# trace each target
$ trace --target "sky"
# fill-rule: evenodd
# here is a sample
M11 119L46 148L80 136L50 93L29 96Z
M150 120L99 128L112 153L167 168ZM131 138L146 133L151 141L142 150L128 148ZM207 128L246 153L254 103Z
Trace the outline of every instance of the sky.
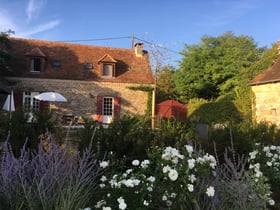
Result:
M54 41L64 41L74 43L123 48L132 48L132 38L134 35L134 41L144 42L144 46L148 51L154 47L158 49L168 49L163 52L168 54L167 62L171 64L181 59L180 53L183 49L185 44L191 45L200 43L202 36L206 35L216 37L225 33L231 30L236 36L245 35L251 37L256 43L258 47L270 47L280 39L280 29L279 25L280 17L280 0L144 0L140 1L130 0L37 0L0 0L0 33L11 29L16 33L11 36L26 38Z

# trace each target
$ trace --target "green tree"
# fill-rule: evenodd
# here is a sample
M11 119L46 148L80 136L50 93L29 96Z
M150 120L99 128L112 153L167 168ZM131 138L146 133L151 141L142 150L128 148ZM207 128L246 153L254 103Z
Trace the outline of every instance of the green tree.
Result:
M181 100L186 102L191 98L206 98L204 99L216 98L222 95L234 95L234 88L239 84L239 75L242 68L251 66L253 62L258 61L265 49L263 48L257 48L256 44L252 38L243 35L239 36L235 36L232 32L226 32L226 33L217 37L205 36L201 37L201 43L197 45L185 45L183 52L184 56L180 63L178 71L175 72L174 76L177 92L180 94Z
M10 49L10 45L9 38L8 38L10 34L14 33L13 31L9 30L5 32L0 32L0 72L9 71L11 71L10 66L10 64L13 58L12 53L8 50Z
M176 93L175 84L173 79L173 75L175 71L175 68L172 66L164 66L164 67L157 71L156 79L157 81L157 95L156 93L158 103L169 99L176 99Z
M274 44L271 49L266 49L261 59L253 63L253 64L246 68L242 68L240 72L238 80L239 80L239 82L237 86L235 86L235 96L238 107L240 112L243 113L244 119L244 120L248 120L251 121L252 117L252 109L253 99L252 95L251 86L248 85L253 78L258 74L266 69L273 64L278 55L278 45Z

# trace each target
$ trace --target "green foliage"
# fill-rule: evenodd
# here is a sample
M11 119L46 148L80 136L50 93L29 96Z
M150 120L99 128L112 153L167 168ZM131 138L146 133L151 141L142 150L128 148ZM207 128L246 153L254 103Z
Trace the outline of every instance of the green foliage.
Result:
M248 162L244 155L238 156L235 155L233 147L230 147L231 153L227 149L224 153L224 163L219 166L216 173L217 181L216 185L217 193L217 201L214 209L220 210L227 209L237 210L256 209L267 209L268 204L273 206L274 202L271 197L271 192L270 185L266 176L260 176L259 172L252 167L247 167Z
M242 117L235 105L229 98L225 97L221 97L216 100L208 100L210 101L199 99L193 99L189 101L188 108L188 117L189 119L196 118L198 123L215 124L215 123L230 124L241 121Z
M173 75L175 71L174 67L170 66L166 66L157 71L156 78L156 99L157 103L170 99L175 99L177 98L177 94L175 88L175 84L173 79Z
M1 32L0 35L0 72L11 71L10 65L15 59L13 55L10 51L10 45L9 38L8 38L11 33L15 33L13 31L9 30L6 32Z
M147 115L151 114L152 110L152 95L154 88L155 87L150 86L146 86L140 85L142 86L138 86L128 87L128 89L137 91L141 91L148 92L148 96L147 105L146 113Z
M179 70L175 72L174 79L178 93L183 101L187 101L191 98L195 98L195 97L208 99L217 97L223 95L234 95L234 88L239 82L239 75L242 68L251 66L253 62L258 61L261 57L262 53L265 49L258 49L252 38L245 36L235 36L232 32L228 32L218 37L205 36L201 38L201 43L198 45L185 45L185 49L183 51L184 56L180 64Z
M18 109L13 113L11 121L7 121L7 132L9 131L10 135L9 137L9 141L11 144L14 152L16 156L20 154L20 150L25 143L28 138L28 146L30 149L34 149L38 147L37 146L39 142L39 137L47 131L53 131L54 129L54 123L52 120L52 114L49 112L33 113L34 119L32 122L28 122L28 118L29 116L24 113L22 109Z
M97 152L97 158L102 159L109 152L114 152L115 158L120 159L124 157L144 159L146 156L146 150L152 143L152 134L150 126L150 122L148 118L144 117L137 116L135 117L127 115L128 116L124 116L120 119L115 120L105 128L100 124L96 122L92 121L86 121L85 128L80 130L78 134L80 138L81 144L79 148L81 149L88 146L91 142L94 150Z

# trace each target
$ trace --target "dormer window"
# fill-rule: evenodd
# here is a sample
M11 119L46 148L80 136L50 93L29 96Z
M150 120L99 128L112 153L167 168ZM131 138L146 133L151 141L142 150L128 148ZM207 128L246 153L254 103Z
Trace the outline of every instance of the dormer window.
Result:
M98 63L100 66L100 72L102 77L115 77L116 75L116 65L117 61L109 55L107 54L103 56L98 62Z
M39 73L43 71L44 70L46 57L44 53L38 48L34 48L29 52L25 54L27 57L28 61L28 65L27 67L29 72L32 73Z
M42 71L41 60L40 58L30 58L29 71L32 72L40 72Z
M113 77L115 76L114 71L114 64L109 64L103 63L103 69L102 76L107 77Z

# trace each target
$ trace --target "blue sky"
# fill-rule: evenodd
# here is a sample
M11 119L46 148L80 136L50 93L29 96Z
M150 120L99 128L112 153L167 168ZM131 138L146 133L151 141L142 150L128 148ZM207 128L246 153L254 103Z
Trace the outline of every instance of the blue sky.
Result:
M260 48L264 46L269 47L280 39L280 29L279 25L280 15L279 9L280 4L280 0L160 0L144 0L140 1L130 0L109 0L105 1L83 0L76 1L64 0L0 0L0 31L11 29L15 31L15 36L18 37L56 41L87 40L93 40L89 41L73 42L102 46L109 46L123 48L131 48L132 42L130 37L134 34L135 37L157 45L169 49L170 58L170 62L180 59L180 56L172 51L181 51L185 44L199 44L202 35L218 36L228 31L233 31L235 35L246 35L253 38ZM119 38L121 39L99 40L95 39L105 39L107 38Z

